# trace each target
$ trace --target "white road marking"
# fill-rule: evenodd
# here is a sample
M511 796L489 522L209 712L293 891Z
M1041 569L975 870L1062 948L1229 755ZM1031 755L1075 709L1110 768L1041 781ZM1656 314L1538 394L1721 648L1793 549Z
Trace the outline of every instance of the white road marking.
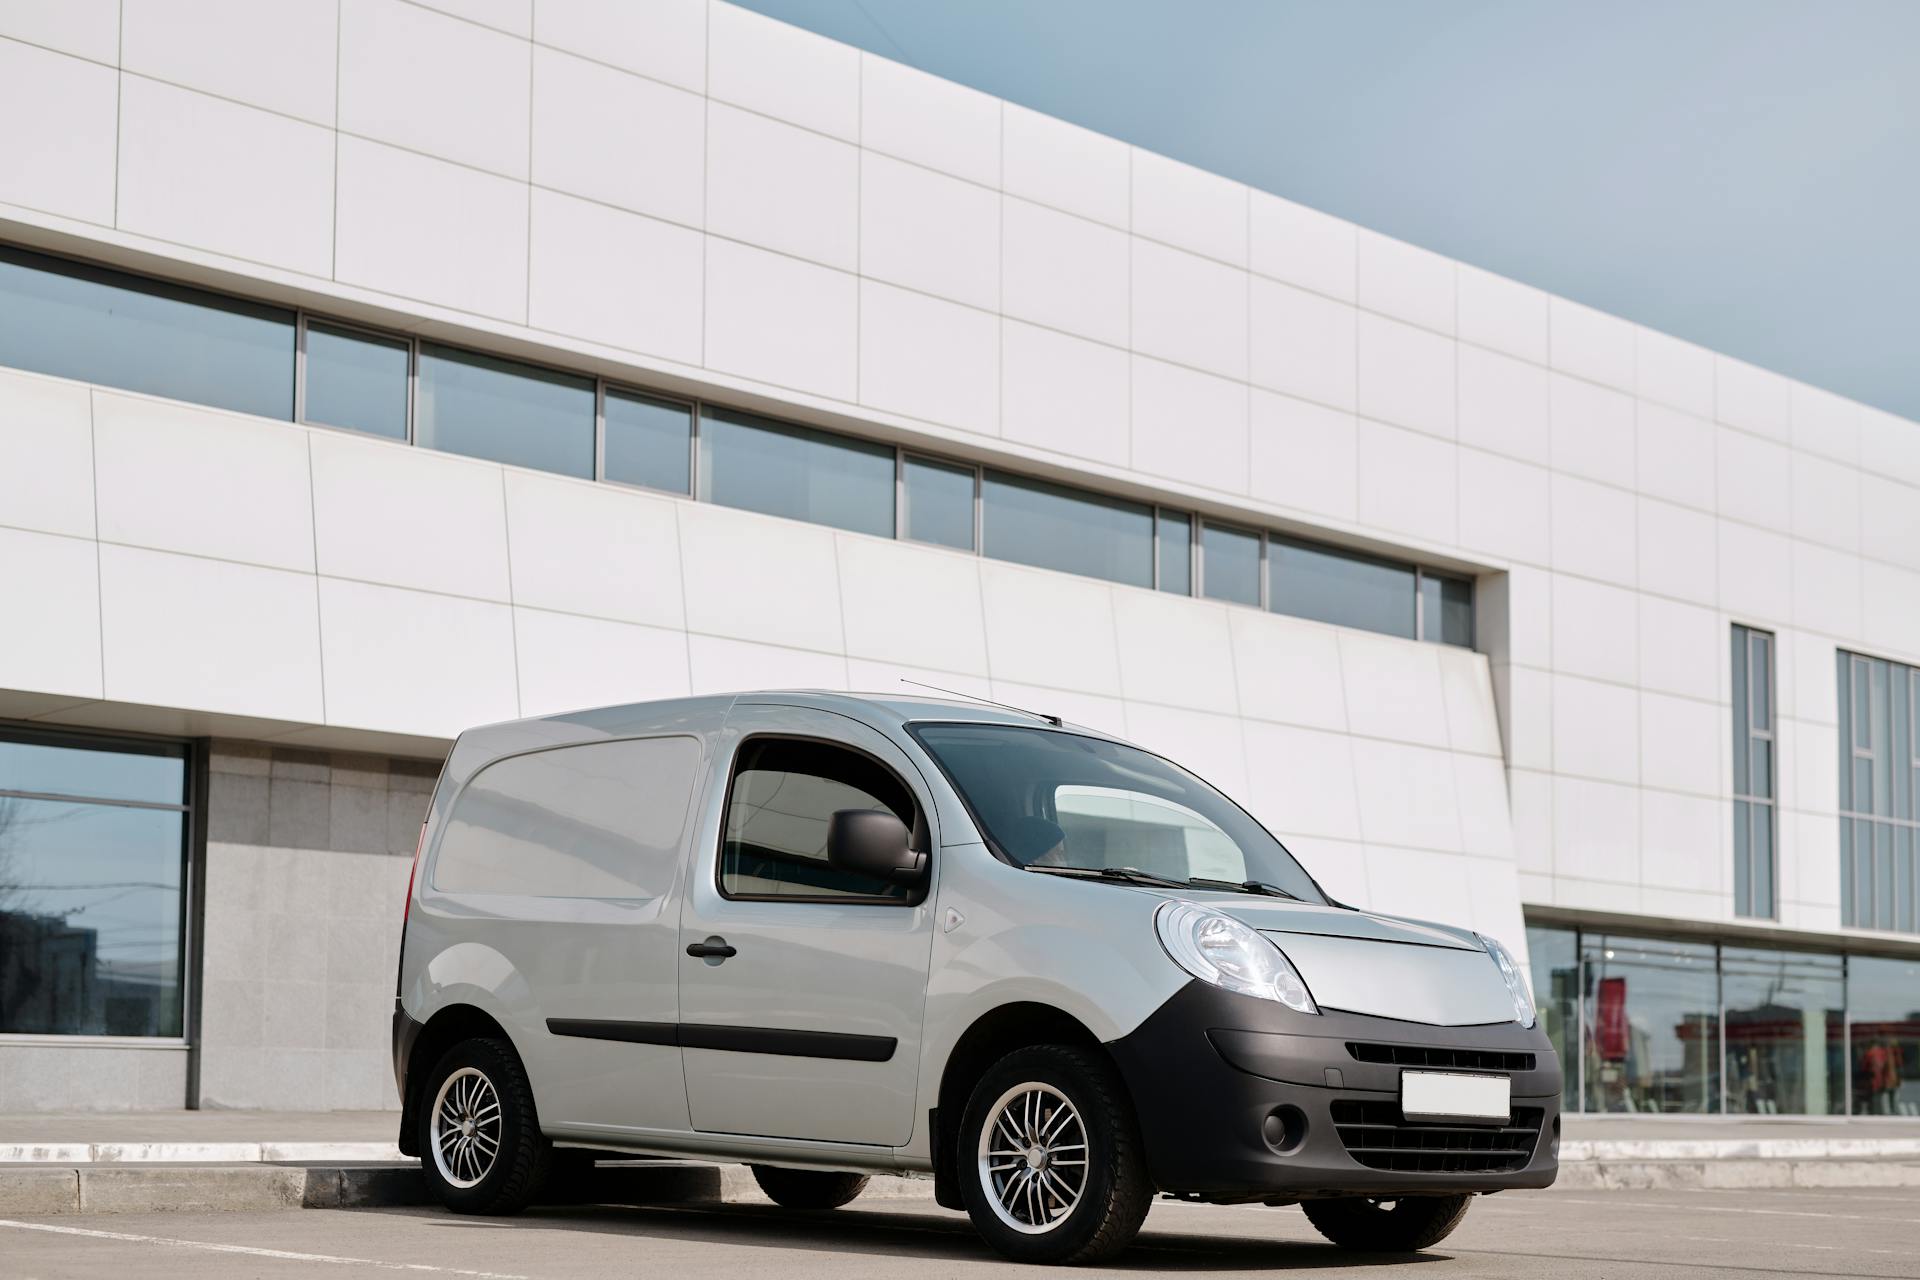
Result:
M6 1228L134 1243L143 1243L295 1261L358 1266L389 1270L435 1273L480 1278L484 1280L529 1280L524 1276L414 1263L409 1263L281 1250L234 1244L229 1244L0 1219L0 1228Z
M1920 1224L1920 1219L1882 1217L1874 1215L1833 1213L1802 1210L1768 1209L1692 1204L1680 1205L1612 1200L1576 1199L1568 1196L1556 1195L1553 1202L1573 1204L1664 1210L1687 1213L1718 1213L1781 1216L1912 1224Z

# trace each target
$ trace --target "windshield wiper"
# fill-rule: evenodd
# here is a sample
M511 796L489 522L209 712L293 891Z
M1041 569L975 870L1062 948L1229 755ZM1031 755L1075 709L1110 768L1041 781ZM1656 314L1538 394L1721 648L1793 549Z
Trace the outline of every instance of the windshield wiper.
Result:
M1170 888L1186 888L1189 882L1155 875L1133 867L1109 867L1095 868L1072 866L1056 866L1029 864L1024 870L1044 873L1074 875L1090 878L1103 878L1129 883L1145 884Z
M1297 895L1279 886L1256 880L1235 881L1202 877L1193 877L1186 882L1189 886L1214 887L1264 896L1273 896L1298 901L1305 901Z

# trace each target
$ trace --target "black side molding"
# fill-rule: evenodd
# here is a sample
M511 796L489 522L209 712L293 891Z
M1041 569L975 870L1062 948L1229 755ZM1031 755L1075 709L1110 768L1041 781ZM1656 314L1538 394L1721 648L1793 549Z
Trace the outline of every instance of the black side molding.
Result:
M850 1061L883 1062L891 1059L897 1047L896 1038L820 1031L697 1024L549 1018L546 1025L554 1035L717 1050Z

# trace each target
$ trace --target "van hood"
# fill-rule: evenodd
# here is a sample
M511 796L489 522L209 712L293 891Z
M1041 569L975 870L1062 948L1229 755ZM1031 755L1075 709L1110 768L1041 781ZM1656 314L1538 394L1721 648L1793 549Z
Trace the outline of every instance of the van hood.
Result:
M1337 907L1228 893L1183 895L1259 930L1288 957L1320 1008L1445 1027L1515 1022L1514 1004L1497 964L1471 930Z

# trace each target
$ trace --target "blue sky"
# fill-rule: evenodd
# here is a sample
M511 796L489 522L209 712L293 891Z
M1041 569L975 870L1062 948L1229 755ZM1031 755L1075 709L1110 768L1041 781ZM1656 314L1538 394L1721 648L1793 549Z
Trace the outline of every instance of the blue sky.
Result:
M743 0L749 7L1862 400L1920 420L1920 0L962 0Z

